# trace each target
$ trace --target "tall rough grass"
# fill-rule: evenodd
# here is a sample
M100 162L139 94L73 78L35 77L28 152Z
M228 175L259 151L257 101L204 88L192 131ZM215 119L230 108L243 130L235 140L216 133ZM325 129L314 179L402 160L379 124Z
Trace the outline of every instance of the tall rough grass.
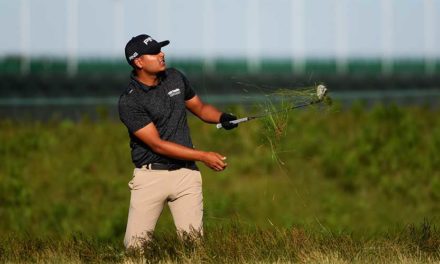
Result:
M315 263L438 263L440 259L440 233L427 222L419 226L410 226L399 232L390 233L369 237L357 237L351 234L319 233L312 233L298 227L286 228L269 228L263 229L234 222L228 225L209 227L204 237L196 239L190 236L183 239L178 238L175 233L167 232L156 233L151 242L145 245L142 251L125 251L120 244L95 239L79 235L70 237L40 238L25 236L19 238L12 236L0 239L0 262L29 263L163 263Z
M405 108L394 106L377 106L368 110L358 105L349 110L324 112L311 109L294 111L285 117L286 127L276 140L276 149L269 143L263 120L248 122L231 131L218 130L193 118L189 120L195 146L201 149L217 151L228 157L228 169L221 173L214 173L200 164L203 177L206 233L203 244L188 251L187 247L176 242L172 220L168 211L164 212L157 228L157 247L166 249L162 255L151 249L148 259L166 261L247 262L263 261L280 262L367 262L371 258L378 262L438 262L438 231L432 227L438 226L440 193L440 122L437 111L421 108ZM95 121L85 118L77 122L56 119L46 122L34 121L20 122L2 119L0 125L0 262L107 262L140 261L141 257L128 255L123 251L122 242L128 210L129 194L127 184L132 174L127 133L119 121L105 118ZM239 229L230 224L230 219L237 219ZM248 114L236 108L230 110L239 115ZM294 241L299 236L305 236L297 246ZM283 165L273 158L274 150ZM419 227L426 220L430 228ZM413 231L408 227L415 224Z

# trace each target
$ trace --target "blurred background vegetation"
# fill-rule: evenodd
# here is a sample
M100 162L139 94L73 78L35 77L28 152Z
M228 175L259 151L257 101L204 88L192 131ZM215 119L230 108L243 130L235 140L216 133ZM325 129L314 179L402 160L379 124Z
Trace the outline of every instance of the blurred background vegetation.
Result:
M216 173L199 164L203 174L206 225L229 224L231 220L238 220L246 225L265 227L286 227L299 226L317 231L350 232L358 234L373 234L427 220L436 223L439 216L440 183L439 176L440 124L437 112L423 107L376 106L368 110L359 103L342 112L338 106L327 111L317 108L295 111L289 114L282 134L275 135L265 120L246 123L231 131L218 130L193 118L189 119L194 143L197 148L218 151L228 157L229 168L221 173ZM28 234L38 236L82 233L107 240L120 240L124 236L129 198L128 182L132 174L127 132L119 121L103 114L95 121L86 116L79 120L53 118L44 122L36 120L24 122L4 119L0 121L0 218L0 233ZM174 230L169 212L165 210L157 230ZM244 108L230 107L231 111L243 115Z

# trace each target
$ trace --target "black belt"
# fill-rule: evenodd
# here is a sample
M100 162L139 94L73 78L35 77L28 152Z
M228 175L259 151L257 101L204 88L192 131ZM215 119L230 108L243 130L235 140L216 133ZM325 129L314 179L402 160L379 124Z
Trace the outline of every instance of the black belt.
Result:
M141 166L151 170L167 170L171 171L176 170L183 168L189 168L187 169L197 170L197 166L193 163L174 164L158 163L152 163Z

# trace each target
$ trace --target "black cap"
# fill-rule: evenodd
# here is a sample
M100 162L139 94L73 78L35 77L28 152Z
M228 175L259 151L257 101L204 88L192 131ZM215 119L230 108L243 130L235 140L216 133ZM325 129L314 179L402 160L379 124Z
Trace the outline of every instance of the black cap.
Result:
M142 55L147 54L153 55L158 54L161 50L161 48L169 44L171 42L167 40L160 42L158 42L148 35L143 34L132 38L125 46L125 54L127 62L131 65L133 60L138 57Z

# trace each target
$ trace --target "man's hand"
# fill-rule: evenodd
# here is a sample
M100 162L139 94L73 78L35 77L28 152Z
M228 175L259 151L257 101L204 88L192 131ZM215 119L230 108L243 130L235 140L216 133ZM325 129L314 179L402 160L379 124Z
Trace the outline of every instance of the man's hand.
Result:
M218 171L223 171L226 167L227 165L228 164L223 161L227 158L215 152L205 152L204 158L200 160L207 166L213 170Z
M237 117L234 115L226 113L222 113L220 117L220 122L222 126L224 129L229 130L237 127L238 125L239 124L235 124L228 122L230 121L237 120Z
M146 126L133 133L137 137L150 147L154 152L165 156L177 159L188 160L200 161L213 170L218 171L223 171L227 165L224 161L227 158L215 152L209 152L198 150L168 141L162 140L154 124L152 122Z

